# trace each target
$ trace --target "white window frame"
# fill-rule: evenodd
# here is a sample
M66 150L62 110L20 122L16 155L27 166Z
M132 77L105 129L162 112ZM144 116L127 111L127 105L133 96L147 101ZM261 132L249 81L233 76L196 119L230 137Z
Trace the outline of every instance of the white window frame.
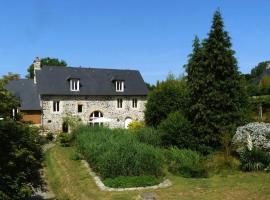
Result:
M90 120L89 118L90 122L90 125L94 126L99 125L97 126L102 126L105 124L102 122L92 122L92 120L98 118L102 118L103 117L103 113L102 112L97 110L98 111L93 111L90 115ZM95 116L96 113L98 113L98 116Z
M79 79L70 79L70 91L79 91L80 89L80 83Z
M123 107L123 99L121 98L117 98L117 100L116 104L117 102L116 106L118 109L122 109Z
M138 108L138 99L137 98L133 98L132 101L132 108Z
M55 113L59 113L60 111L60 101L58 100L56 100L52 102L52 112Z
M115 86L116 92L124 92L124 81L115 81Z

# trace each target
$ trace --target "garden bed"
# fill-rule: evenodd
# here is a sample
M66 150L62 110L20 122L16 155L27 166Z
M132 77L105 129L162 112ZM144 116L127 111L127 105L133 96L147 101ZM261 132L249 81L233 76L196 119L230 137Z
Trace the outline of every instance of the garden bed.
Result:
M88 161L82 160L83 165L87 168L87 170L89 173L93 178L98 188L102 191L115 191L117 192L135 190L156 189L162 188L166 188L172 185L171 181L168 179L163 180L161 183L155 185L140 187L137 184L137 187L122 187L124 188L118 187L108 187L105 180L105 185L103 182L97 174L92 170L87 162ZM130 186L127 184L127 181L128 177L122 177L121 179L125 181L126 181L122 186ZM130 181L128 181L128 183L134 184L134 179ZM146 183L146 181L143 181L139 183L143 183L142 184ZM109 180L113 182L114 179ZM107 184L109 181L108 180L107 178ZM152 178L151 181L153 180Z
M163 171L164 167L164 158L161 150L150 145L142 143L138 140L134 134L132 134L126 130L120 129L113 129L113 130L105 128L83 126L75 131L76 139L75 143L79 153L83 155L83 157L89 164L95 173L110 186L120 187L143 186L156 185L163 179L164 175ZM122 179L126 176L126 180Z

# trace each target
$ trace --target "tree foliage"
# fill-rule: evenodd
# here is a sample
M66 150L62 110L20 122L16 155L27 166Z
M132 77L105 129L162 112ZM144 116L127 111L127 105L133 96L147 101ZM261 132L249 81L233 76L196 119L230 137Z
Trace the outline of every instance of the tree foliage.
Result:
M41 66L67 66L67 65L66 61L62 60L57 59L59 58L53 58L48 57L44 58L41 58ZM34 66L32 63L28 68L27 70L28 74L27 73L26 78L31 79L35 78L34 77Z
M7 91L4 87L7 82L15 77L17 78L17 74L16 76L14 76L10 74L2 77L4 78L2 79L0 79L0 118L9 118L11 115L11 109L13 108L17 108L19 104L19 102L17 98L13 96L10 92ZM9 76L10 75L12 76Z
M254 79L261 75L266 68L270 63L270 61L263 61L265 62L261 62L251 70L251 77Z
M192 133L192 126L190 122L179 112L174 112L170 114L169 115L166 119L162 121L158 127L159 133L160 131L161 142L163 146L168 147L172 146L176 146L179 148L186 148L195 149L196 141L196 140Z
M237 62L234 56L234 52L231 48L232 46L229 35L224 29L223 20L219 11L216 11L213 18L212 26L207 38L201 43L199 42L198 38L195 38L193 46L193 52L190 56L186 69L188 74L187 82L189 90L190 103L189 108L189 117L192 122L195 132L202 143L212 146L218 146L220 135L224 130L231 130L236 126L241 124L245 120L246 114L247 102L246 93L240 79L240 75L238 71Z
M163 120L167 118L168 115L172 112L179 111L183 111L183 113L186 109L186 97L187 99L186 83L184 79L178 80L180 79L176 79L173 77L169 77L166 81L159 83L154 90L150 92L148 96L148 100L146 105L145 116L145 121L147 125L155 127Z
M2 118L0 121L0 182L0 199L13 200L25 198L32 194L33 187L39 187L42 183L40 177L39 170L41 167L41 158L42 160L41 148L38 141L40 141L36 129L30 128L29 126L22 123L11 120L10 117L12 108L16 108L20 105L18 99L5 89L4 86L9 80L18 79L19 75L11 73L2 77L4 78L0 80L0 118Z
M39 137L36 129L31 128L24 124L11 120L2 120L0 123L0 178L0 199L12 200L23 199L30 196L32 193L33 188L41 187L42 182L39 171L41 168L42 153L41 148L38 142Z

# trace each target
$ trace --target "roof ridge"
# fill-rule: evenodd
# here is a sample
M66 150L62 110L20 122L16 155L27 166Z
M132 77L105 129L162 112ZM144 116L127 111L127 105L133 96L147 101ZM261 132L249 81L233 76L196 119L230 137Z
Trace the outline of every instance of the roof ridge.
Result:
M95 70L108 70L123 71L138 71L140 70L130 69L123 69L111 68L107 68L99 67L101 68L97 67L88 67L82 66L84 67L80 66L79 67L67 66L53 66L43 65L45 66L41 66L46 68L55 67L69 68L76 69L87 69L92 70L90 69Z

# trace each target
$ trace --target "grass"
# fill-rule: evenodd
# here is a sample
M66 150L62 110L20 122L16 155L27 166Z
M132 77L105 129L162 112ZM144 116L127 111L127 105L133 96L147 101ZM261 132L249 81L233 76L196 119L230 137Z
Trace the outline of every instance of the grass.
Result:
M207 179L195 179L169 175L168 177L173 182L173 186L165 189L153 190L159 197L159 199L174 200L189 200L193 199L200 200L232 199L245 200L251 199L262 200L270 199L270 174L259 172L247 173L237 172L230 175L214 176ZM75 151L75 147L61 147L58 145L46 152L45 158L45 172L50 187L56 195L58 200L132 200L136 198L140 192L139 191L117 192L104 192L99 190L96 186L93 180L79 160L70 159Z

